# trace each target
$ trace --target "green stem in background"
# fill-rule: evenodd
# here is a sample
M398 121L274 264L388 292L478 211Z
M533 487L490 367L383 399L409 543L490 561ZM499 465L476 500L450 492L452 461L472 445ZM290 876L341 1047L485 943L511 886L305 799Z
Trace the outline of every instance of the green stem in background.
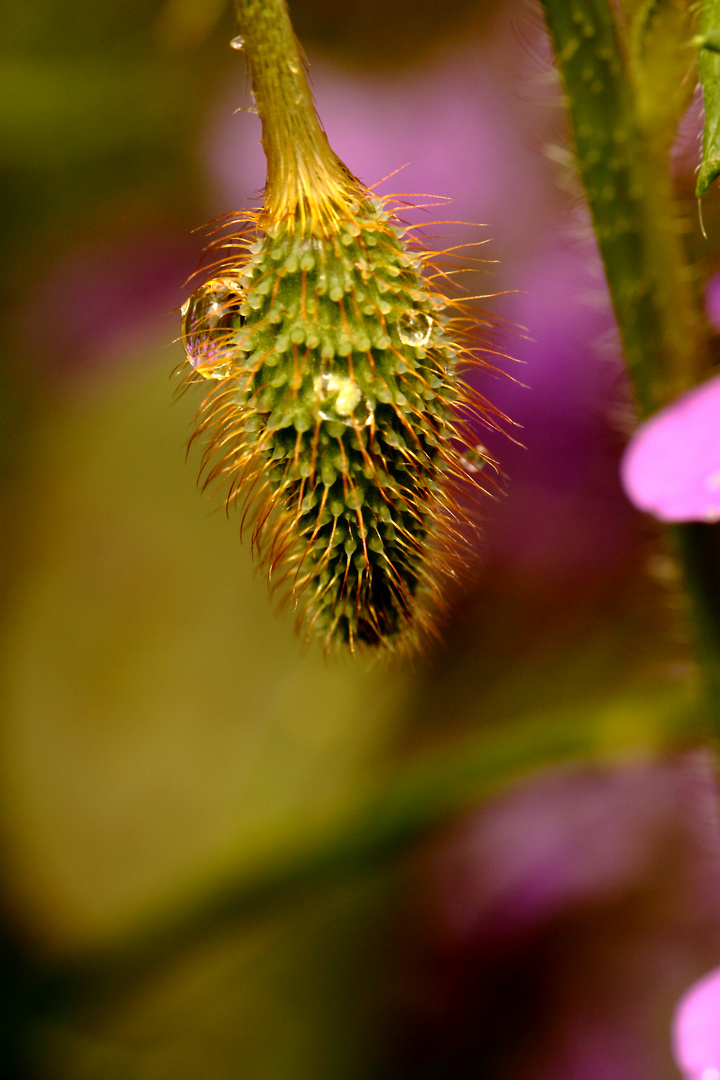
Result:
M682 82L679 66L691 37L696 7L687 3L642 5L637 12L630 50L623 48L612 5L606 0L542 0L568 98L580 172L585 188L641 418L645 417L703 379L711 370L705 321L681 241L669 169L669 152L686 98L660 80ZM689 594L698 654L706 683L715 733L720 734L720 554L710 525L680 525L674 531ZM689 71L684 78L689 90L693 86Z
M542 0L568 98L580 173L584 184L640 414L645 417L699 381L709 368L706 350L704 319L692 291L691 275L682 247L668 167L669 136L647 118L644 103L652 100L652 88L639 93L641 54L632 72L609 0Z
M93 953L39 972L31 1013L55 1016L79 1008L100 1006L157 974L190 947L213 937L251 915L267 913L271 904L296 901L302 892L384 864L434 828L440 827L525 776L580 761L592 761L592 767L647 758L680 747L698 736L698 706L694 696L685 686L648 695L636 696L529 717L491 733L475 734L420 755L392 769L390 774L366 790L349 793L346 807L331 822L298 829L289 822L278 833L281 842L269 849L254 874L250 868L232 879L201 889L196 896L171 903L147 919L146 925Z
M685 581L691 599L695 644L709 701L715 739L720 740L720 525L696 522L678 526L673 529L676 550L683 564Z
M307 217L314 224L333 216L331 208L345 205L360 189L360 185L332 150L316 113L306 74L306 62L293 30L285 0L235 0L237 18L258 114L262 123L262 142L267 160L267 180L264 211L268 221L290 220L297 215L303 225Z

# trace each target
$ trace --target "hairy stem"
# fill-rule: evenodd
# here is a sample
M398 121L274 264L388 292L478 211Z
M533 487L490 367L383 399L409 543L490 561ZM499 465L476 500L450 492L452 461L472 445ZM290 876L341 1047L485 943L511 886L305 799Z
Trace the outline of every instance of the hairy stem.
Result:
M303 224L308 217L313 222L317 215L313 212L318 199L341 205L357 188L357 183L330 147L316 112L306 74L306 61L293 30L285 0L235 0L237 17L258 114L262 124L262 143L267 159L267 182L265 194L265 213L268 219L290 218L296 214Z
M643 125L638 106L638 96L620 40L612 5L606 0L542 0L568 98L580 173L584 184L639 410L645 417L699 381L708 366L704 319L691 288L691 277L682 246L668 168L667 149L671 141Z
M611 4L604 0L542 0L568 98L580 172L585 187L640 415L647 416L698 382L710 371L706 324L691 282L691 275L679 233L668 158L678 114L667 113L664 128L657 123L658 110L649 109L648 87L643 84L642 57L636 49L634 70L630 70ZM690 599L698 655L709 692L710 711L716 734L720 734L720 552L710 525L681 525L674 530Z

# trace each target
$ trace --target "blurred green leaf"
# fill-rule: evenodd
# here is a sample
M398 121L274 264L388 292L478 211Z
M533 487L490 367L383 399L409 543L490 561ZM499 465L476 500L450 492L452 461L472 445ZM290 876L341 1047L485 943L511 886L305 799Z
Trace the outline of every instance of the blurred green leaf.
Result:
M606 765L644 759L697 740L704 734L697 697L686 685L667 690L611 700L586 708L524 718L495 732L457 740L439 750L420 755L388 771L364 791L353 784L331 818L309 829L290 816L277 838L236 873L195 895L186 893L149 917L139 929L94 952L78 956L49 973L45 991L61 1010L76 1002L89 1003L118 995L201 940L278 902L295 903L308 887L346 879L349 874L377 867L437 826L476 806L478 802L533 773L585 761Z
M613 760L627 753L654 753L699 731L687 689L634 690L617 668L617 650L603 651L593 639L582 675L559 710L545 684L548 661L541 655L523 669L528 682L519 698L512 695L524 657L522 641L512 630L513 651L497 622L493 634L508 671L488 689L478 656L493 669L498 659L472 649L442 700L423 692L435 722L447 730L431 749L398 752L399 737L422 713L413 689L423 668L386 668L341 656L329 659L293 639L292 612L276 614L238 536L238 516L223 514L218 492L201 498L183 451L195 405L189 394L171 408L167 373L174 357L167 350L144 357L145 372L132 367L96 380L47 423L28 447L26 480L34 498L14 520L24 536L24 572L6 623L1 676L6 692L4 805L15 822L9 856L11 897L28 925L66 952L118 949L120 966L151 962L183 940L304 884L373 864L449 817L532 770L576 759ZM595 685L609 664L615 674L608 699ZM563 654L549 671L556 701ZM143 926L137 951L125 934ZM545 706L526 710L539 691Z
M150 903L261 856L279 837L335 816L356 774L365 775L393 736L406 692L407 671L390 672L342 657L327 661L318 648L304 648L294 637L292 611L278 615L239 535L239 514L227 518L219 490L202 497L196 488L196 461L186 463L184 451L196 405L189 394L173 407L169 374L180 353L166 349L142 357L146 369L127 368L88 384L83 394L47 420L27 449L26 480L34 498L24 517L16 511L16 528L24 531L22 580L6 620L3 668L7 710L3 754L12 761L4 791L5 809L16 821L13 890L26 918L63 947L86 943L133 924Z
M80 1080L220 1080L236 1077L248 1080L363 1080L375 1075L391 1038L389 991L383 980L388 968L388 945L396 880L387 874L332 887L308 899L299 898L281 910L263 912L261 917L220 931L215 937L176 957L168 969L106 1007L99 1000L79 1014L33 1025L32 1046L40 1077Z

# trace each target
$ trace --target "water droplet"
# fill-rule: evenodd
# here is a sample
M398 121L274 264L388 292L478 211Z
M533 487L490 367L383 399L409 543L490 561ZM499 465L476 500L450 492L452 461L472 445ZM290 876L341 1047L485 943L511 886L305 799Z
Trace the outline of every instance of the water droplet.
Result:
M406 344L417 347L423 347L428 343L432 330L432 321L427 314L412 313L404 316L398 321L398 331L401 341Z
M487 464L488 460L488 452L482 444L478 444L474 447L467 447L465 453L460 456L460 461L468 474L474 474L483 470Z
M330 420L337 419L326 409L330 403L330 399L337 389L336 381L334 376L330 374L324 374L314 379L314 388L318 398L318 402L320 406L319 413L320 418L324 420ZM324 410L322 406L327 406Z
M239 51L243 51L245 43L244 39L240 34L231 40L230 45L231 48Z
M354 380L348 377L329 373L326 373L317 377L314 382L314 388L317 395L319 407L318 414L321 419L329 421L335 421L339 419L346 424L353 424L355 408L361 403L363 396L361 391ZM368 410L364 408L360 422L365 424Z
M232 278L217 278L209 281L195 291L182 307L182 335L189 363L205 378L220 379L228 377L231 373L233 359L238 355L236 332L245 320L239 310L245 298L238 280Z

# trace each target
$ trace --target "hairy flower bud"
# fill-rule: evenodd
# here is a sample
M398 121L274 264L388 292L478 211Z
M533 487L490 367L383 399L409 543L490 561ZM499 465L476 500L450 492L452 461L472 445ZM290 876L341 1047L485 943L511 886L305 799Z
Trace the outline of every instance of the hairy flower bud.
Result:
M406 646L433 623L449 581L456 576L467 539L467 483L486 459L468 421L480 413L490 423L493 411L460 379L459 366L479 359L466 345L467 310L431 289L427 274L430 255L413 240L387 200L374 198L333 154L314 114L299 56L287 56L290 38L284 35L279 93L271 64L257 59L278 29L268 19L271 5L261 5L260 21L244 39L263 125L263 141L268 158L268 181L263 209L238 216L234 235L219 240L222 252L211 279L203 284L183 307L183 334L193 381L207 380L211 388L201 408L199 430L205 438L204 479L229 478L230 497L244 499L244 519L253 521L252 539L275 587L294 598L308 633L318 634L328 643ZM300 121L289 124L285 102L290 94ZM305 90L296 95L288 78Z

